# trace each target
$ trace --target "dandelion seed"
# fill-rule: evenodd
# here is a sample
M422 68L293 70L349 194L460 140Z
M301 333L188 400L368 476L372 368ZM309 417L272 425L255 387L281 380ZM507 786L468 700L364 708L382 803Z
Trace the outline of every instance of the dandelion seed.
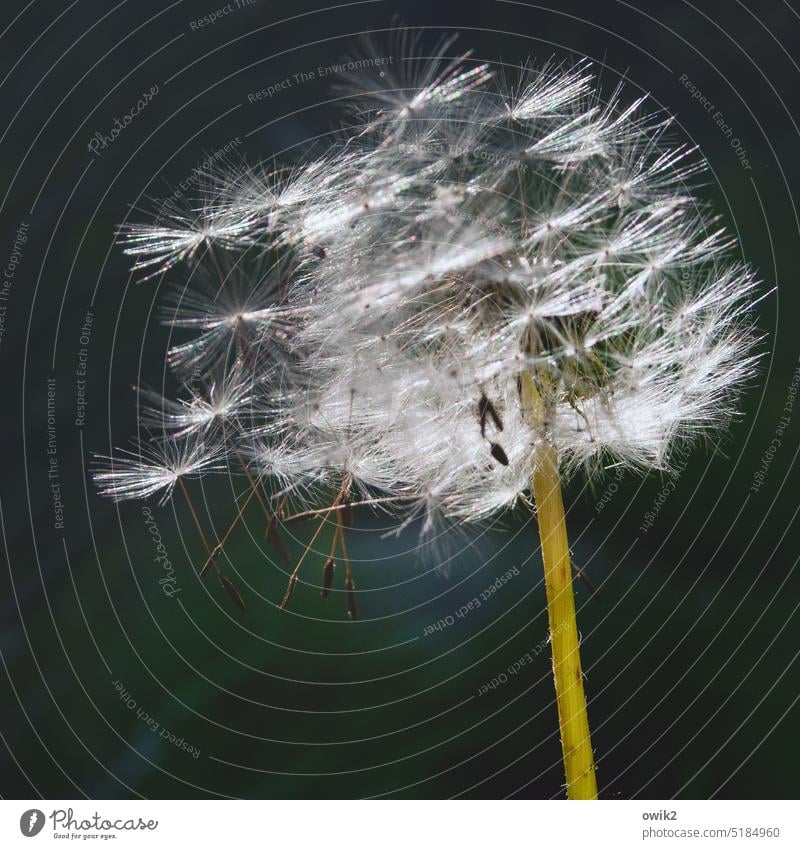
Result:
M249 233L253 225L248 218L220 208L211 198L199 202L195 209L183 210L173 199L164 203L159 211L158 223L148 224L124 224L118 232L126 254L137 258L133 269L147 271L149 277L164 273L178 263L195 258L198 252L214 244L225 250L233 250L250 245Z
M321 592L321 597L326 598L329 596L333 580L335 568L335 562L333 559L329 559L323 567L323 576Z
M206 433L214 430L235 427L249 411L254 397L254 389L250 378L245 376L241 364L237 364L219 377L213 377L208 385L201 391L190 386L188 399L172 400L151 389L139 388L138 393L141 404L140 421L147 429L172 433L177 438L186 437L195 433Z
M98 467L93 476L100 493L117 501L132 499L144 499L161 492L159 503L163 505L170 499L176 483L183 478L198 477L224 469L224 452L220 447L195 438L177 440L170 438L165 440L138 443L133 450L121 450L113 456L97 456Z
M491 456L499 463L504 466L509 466L509 459L502 447L496 443L491 443Z
M225 590L234 603L240 610L244 611L246 608L244 601L239 591L228 577L222 574L218 576L221 585Z

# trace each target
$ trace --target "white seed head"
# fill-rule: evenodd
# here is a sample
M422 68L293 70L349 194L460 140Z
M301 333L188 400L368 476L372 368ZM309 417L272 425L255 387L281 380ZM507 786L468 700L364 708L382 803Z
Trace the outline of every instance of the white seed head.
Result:
M669 119L647 113L644 97L625 104L620 89L605 103L593 88L588 64L523 69L518 79L496 78L467 54L453 62L443 59L384 72L382 87L352 98L348 127L322 157L285 170L267 164L217 177L211 200L188 215L169 210L164 224L127 227L124 240L138 267L164 269L181 259L195 258L189 282L175 291L163 317L171 326L200 334L171 348L169 360L180 380L199 373L210 394L172 403L151 395L146 425L171 431L173 441L207 432L221 418L236 449L277 491L313 501L322 485L398 499L401 527L419 516L427 534L442 520L483 521L524 498L541 442L554 446L565 471L601 469L609 463L668 470L673 448L724 425L735 412L737 393L754 371L754 339L749 310L758 284L750 269L732 259L735 243L694 196L689 182L704 166L691 148L668 144ZM103 491L118 498L170 488L171 471L148 472L139 457L97 477ZM540 398L536 412L524 404L520 387L524 376ZM201 454L185 467L201 473L219 459Z

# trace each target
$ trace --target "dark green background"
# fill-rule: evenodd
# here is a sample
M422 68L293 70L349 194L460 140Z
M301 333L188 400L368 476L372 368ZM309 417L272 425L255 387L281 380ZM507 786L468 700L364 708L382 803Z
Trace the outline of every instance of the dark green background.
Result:
M412 27L427 27L421 45L430 50L441 32L461 31L457 48L494 62L589 55L608 94L623 75L628 99L644 91L679 119L677 134L698 143L712 165L701 192L740 235L743 255L777 291L758 306L764 354L760 376L746 392L742 417L719 443L697 447L650 531L638 529L665 480L626 477L601 513L595 508L607 484L572 483L567 494L575 557L601 591L596 599L577 584L583 658L603 797L796 797L798 793L798 503L798 409L758 493L748 492L777 426L800 351L797 213L800 18L796 4L565 2L535 5L488 2L367 2L309 14L310 7L259 1L196 33L188 23L214 10L212 2L48 3L3 5L2 35L2 263L21 220L31 233L13 284L0 356L3 391L0 726L0 792L4 797L237 796L255 797L454 796L560 796L562 776L548 652L542 651L504 686L478 698L476 691L547 637L543 587L534 526L507 521L455 556L444 576L414 555L414 536L384 542L368 517L350 533L362 620L345 622L343 597L318 598L319 558L308 560L289 613L277 611L287 567L272 560L257 508L226 549L226 566L247 597L247 612L239 614L217 586L193 577L203 554L183 504L153 510L182 587L179 603L162 595L140 504L115 506L96 497L87 475L90 453L125 443L135 430L131 382L160 382L166 333L148 316L158 298L158 282L136 283L113 240L115 227L146 194L163 197L206 155L238 137L249 161L284 151L299 157L305 140L336 127L329 79L298 86L251 105L246 94L351 52L355 32L389 28L396 13ZM57 441L67 528L56 532L47 487L46 379L56 376ZM75 427L75 379L81 326L96 287L85 428ZM85 147L96 130L105 132L156 82L160 93L112 146L94 158ZM718 127L678 80L686 73L724 115L745 147L753 170L745 171ZM229 480L221 478L193 491L218 532L234 513ZM477 611L426 638L424 628L454 612L515 565L521 571ZM155 735L118 697L115 680L162 726L202 752L197 759ZM298 526L295 556L311 531Z

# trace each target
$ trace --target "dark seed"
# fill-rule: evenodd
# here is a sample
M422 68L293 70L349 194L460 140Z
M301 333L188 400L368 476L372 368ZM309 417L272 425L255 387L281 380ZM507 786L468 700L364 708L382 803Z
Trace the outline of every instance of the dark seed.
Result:
M491 443L491 455L495 460L504 466L508 466L509 462L508 458L503 448L498 443Z
M245 610L245 604L239 592L230 580L224 575L219 575L219 579L221 584L236 605L243 611Z
M503 423L492 402L487 398L487 411L490 417L499 431L503 431Z
M268 526L266 536L268 541L282 559L286 562L290 562L290 556L288 550L285 545L279 532L277 518L273 516Z
M481 430L481 435L485 437L485 430L487 419L491 419L493 423L498 431L503 431L503 424L501 419L490 399L485 394L481 394L478 404L479 419Z
M330 593L335 569L335 562L332 558L327 561L323 567L323 578L321 592L321 596L326 599Z

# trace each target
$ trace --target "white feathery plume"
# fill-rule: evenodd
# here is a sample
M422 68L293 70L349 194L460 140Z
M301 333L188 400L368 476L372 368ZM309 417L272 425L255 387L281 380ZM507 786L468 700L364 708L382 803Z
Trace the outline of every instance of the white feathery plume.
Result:
M139 268L164 267L199 254L186 286L174 290L163 317L172 327L197 333L172 347L168 356L179 377L214 387L208 399L192 391L177 403L149 394L145 422L182 438L206 431L214 420L232 413L234 446L275 491L304 493L311 503L327 485L396 498L415 514L431 510L461 522L483 520L527 497L535 444L551 440L564 469L596 471L611 462L638 468L668 469L675 444L701 436L731 419L740 385L753 373L753 336L748 306L758 285L750 269L729 259L735 243L694 197L689 182L703 169L692 148L668 145L669 118L647 114L640 97L624 105L620 88L604 104L593 87L589 64L523 67L514 81L465 56L446 60L450 42L443 40L433 61L415 58L419 45L407 36L399 49L409 60L346 81L350 124L323 155L287 169L272 162L218 174L205 205L183 214L168 206L159 225L127 227L124 239ZM521 374L534 375L547 412L538 422L526 418L519 391Z
M237 362L226 371L203 379L202 389L190 383L187 387L187 397L174 400L146 387L140 387L138 391L140 402L139 420L148 430L170 434L177 438L185 437L199 432L210 438L215 435L216 430L234 430L243 426L245 419L252 415L255 390L251 377L245 374L241 362Z
M174 487L180 479L198 477L224 469L224 453L218 446L202 438L193 437L188 439L169 439L140 442L131 449L120 449L116 455L95 457L97 466L93 476L100 493L115 500L144 499L160 493L159 504L163 505L171 498Z
M293 313L285 304L288 269L267 255L246 251L236 255L232 262L225 255L220 259L192 271L185 285L171 287L161 311L161 321L174 329L200 331L192 339L172 345L168 353L168 363L181 376L212 374L232 358L244 357L252 367L255 361L268 359L284 367L291 358L291 337L295 323Z

